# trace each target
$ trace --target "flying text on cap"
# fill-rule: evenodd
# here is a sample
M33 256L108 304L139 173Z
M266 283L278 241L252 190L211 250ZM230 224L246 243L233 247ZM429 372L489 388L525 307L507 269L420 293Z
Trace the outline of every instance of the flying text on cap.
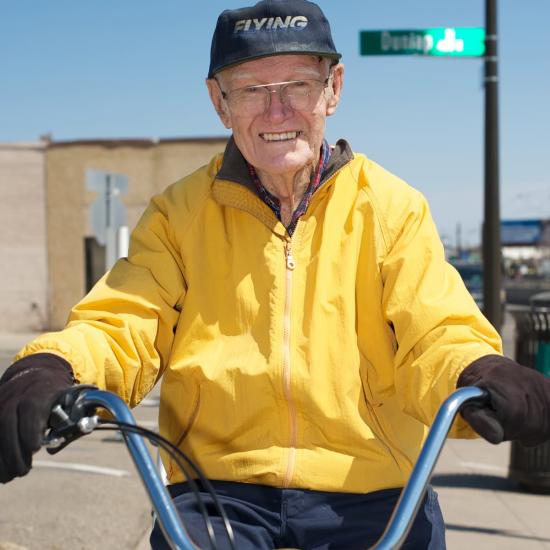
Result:
M258 19L250 19L240 20L235 23L234 33L250 31L269 30L274 30L290 28L303 28L307 26L309 20L304 16L289 16L284 17L274 17Z

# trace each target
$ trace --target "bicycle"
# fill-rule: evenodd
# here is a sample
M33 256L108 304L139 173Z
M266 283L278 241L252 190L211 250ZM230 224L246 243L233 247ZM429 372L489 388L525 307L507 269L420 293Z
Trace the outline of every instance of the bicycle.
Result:
M192 489L198 494L194 478L195 476L211 494L218 511L225 525L229 547L234 548L231 526L224 511L208 481L197 465L172 444L157 433L139 426L124 401L111 392L99 390L93 386L74 386L53 407L50 419L50 429L43 443L51 455L57 453L73 441L98 429L119 429L151 501L152 506L167 541L174 550L197 550L198 548L189 536L176 511L156 465L142 438L147 438L172 455L186 476ZM404 541L413 522L454 419L464 404L473 401L485 401L489 397L484 390L474 387L458 389L446 399L439 409L407 484L403 490L385 530L373 549L386 550L399 548ZM198 502L202 509L212 548L218 547L204 507ZM113 419L102 419L96 413L98 408L104 408L112 415Z

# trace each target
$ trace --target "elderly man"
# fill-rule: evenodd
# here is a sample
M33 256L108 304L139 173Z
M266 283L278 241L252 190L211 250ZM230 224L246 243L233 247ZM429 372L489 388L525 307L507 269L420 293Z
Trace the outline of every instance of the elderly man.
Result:
M73 310L67 327L59 333L47 334L26 346L2 379L0 387L0 474L3 482L29 471L32 454L39 446L53 400L76 380L114 390L135 406L162 376L160 432L200 462L224 503L234 528L236 548L365 548L380 535L417 456L439 404L458 386L474 383L491 391L491 406L466 410L465 417L475 430L492 442L515 438L536 444L549 436L549 380L502 357L500 337L481 314L453 268L448 265L423 196L342 141L331 147L325 140L325 123L340 101L344 72L324 15L315 4L301 0L263 0L254 6L221 13L214 34L207 88L222 123L233 133L224 153L154 198L132 235L128 259L122 259ZM444 527L434 491L429 490L404 547L444 549ZM201 545L208 545L202 520L187 484L169 457L164 457L172 494L193 538ZM462 418L452 428L455 437L474 437L471 426ZM152 537L153 548L167 547L157 528Z

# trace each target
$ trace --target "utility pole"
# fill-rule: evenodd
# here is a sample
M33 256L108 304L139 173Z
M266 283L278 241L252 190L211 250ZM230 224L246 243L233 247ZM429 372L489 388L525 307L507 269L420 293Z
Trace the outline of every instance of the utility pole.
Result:
M484 276L483 286L484 292L484 314L500 333L502 323L501 314L500 294L502 282L501 273L500 207L499 188L499 150L498 127L498 85L497 24L497 0L486 0L486 28L485 71L484 85L485 89L485 169L483 242L482 246L483 252Z

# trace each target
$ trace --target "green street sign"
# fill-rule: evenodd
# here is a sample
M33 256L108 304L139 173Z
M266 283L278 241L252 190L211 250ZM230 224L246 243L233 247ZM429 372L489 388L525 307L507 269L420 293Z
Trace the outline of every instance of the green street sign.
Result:
M360 31L360 55L413 55L436 56L450 56L461 57L472 56L476 57L483 56L485 52L485 29L476 27L457 27L453 28L435 28L420 30L398 30Z

